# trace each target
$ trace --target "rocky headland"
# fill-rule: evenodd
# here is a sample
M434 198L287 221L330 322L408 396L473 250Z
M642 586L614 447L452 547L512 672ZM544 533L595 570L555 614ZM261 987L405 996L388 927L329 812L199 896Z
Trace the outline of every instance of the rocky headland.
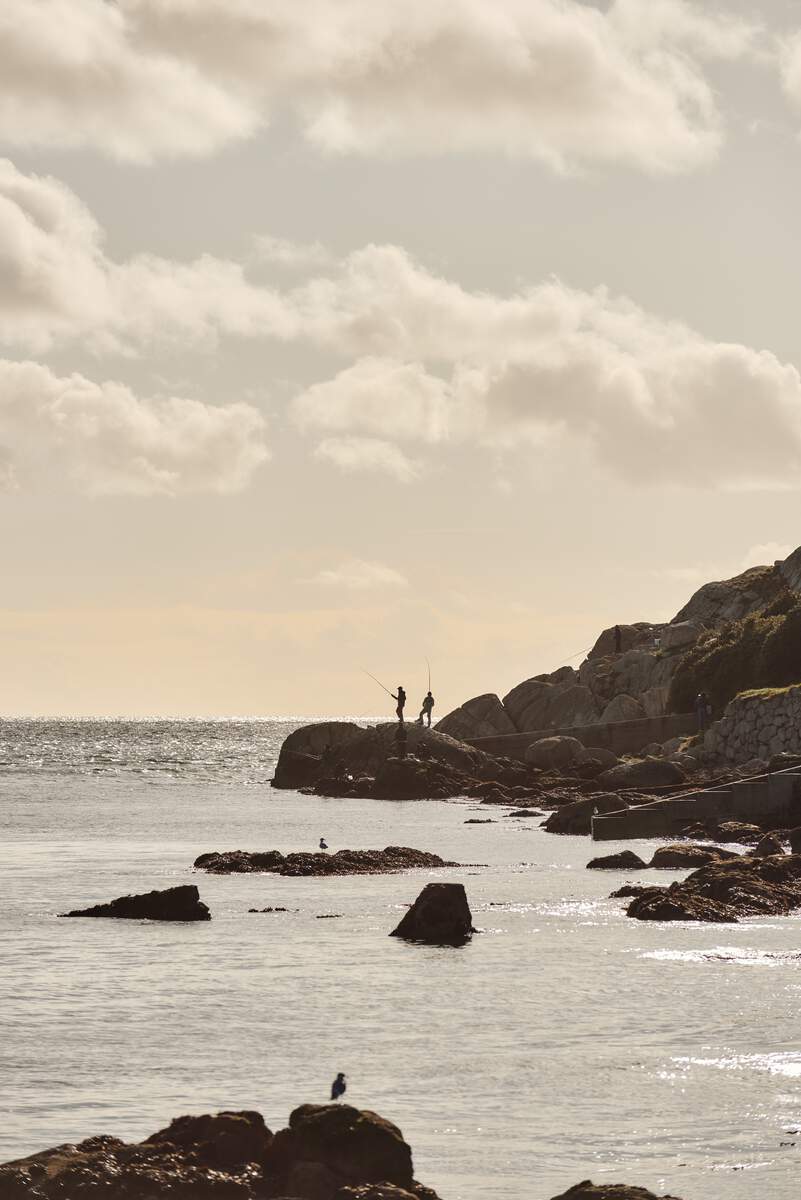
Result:
M394 873L414 869L457 867L464 864L444 860L438 855L406 847L389 846L382 850L357 850L343 849L331 854L324 852L301 852L285 855L278 851L252 852L237 850L202 854L194 861L194 867L215 874L238 874L271 873L289 877L332 876Z

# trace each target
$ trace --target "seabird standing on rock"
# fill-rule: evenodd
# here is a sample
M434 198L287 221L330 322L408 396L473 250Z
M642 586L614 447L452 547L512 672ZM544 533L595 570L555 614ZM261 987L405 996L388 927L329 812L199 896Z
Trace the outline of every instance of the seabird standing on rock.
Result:
M338 1100L346 1091L345 1074L340 1072L336 1077L332 1084L331 1091L331 1100L334 1101Z
M325 841L323 837L321 837L319 843L319 848L322 850L328 850L328 845Z

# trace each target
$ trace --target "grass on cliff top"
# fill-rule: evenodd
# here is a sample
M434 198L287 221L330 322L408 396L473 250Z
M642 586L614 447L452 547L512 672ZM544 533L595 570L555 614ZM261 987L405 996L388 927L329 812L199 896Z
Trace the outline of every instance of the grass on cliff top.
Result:
M767 699L789 692L796 684L790 684L784 687L770 687L749 689L737 694L737 698L752 698Z
M737 694L758 692L767 695L801 682L801 598L789 592L779 603L773 603L760 613L730 623L702 638L681 660L671 681L668 710L675 712L692 712L696 695L703 690L709 695L716 716Z

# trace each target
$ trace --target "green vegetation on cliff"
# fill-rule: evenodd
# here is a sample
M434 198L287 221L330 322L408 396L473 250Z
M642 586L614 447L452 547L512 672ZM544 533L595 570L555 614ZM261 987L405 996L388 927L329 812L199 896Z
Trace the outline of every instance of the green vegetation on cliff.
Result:
M801 681L801 596L788 592L777 598L761 612L727 624L704 637L686 654L677 668L671 683L668 706L670 711L684 712L692 710L697 693L706 690L717 716L734 696L746 690L781 688Z

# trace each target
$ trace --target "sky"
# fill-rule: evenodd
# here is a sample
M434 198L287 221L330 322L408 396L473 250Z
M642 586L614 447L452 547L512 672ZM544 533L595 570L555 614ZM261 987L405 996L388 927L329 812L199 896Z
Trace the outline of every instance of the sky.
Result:
M303 0L2 0L0 21L0 715L194 716L375 715L395 707L364 672L423 697L429 660L438 717L476 693L496 692L582 656L606 625L671 618L700 584L785 555L801 543L798 515L801 484L801 11L792 0L716 3L693 0Z

